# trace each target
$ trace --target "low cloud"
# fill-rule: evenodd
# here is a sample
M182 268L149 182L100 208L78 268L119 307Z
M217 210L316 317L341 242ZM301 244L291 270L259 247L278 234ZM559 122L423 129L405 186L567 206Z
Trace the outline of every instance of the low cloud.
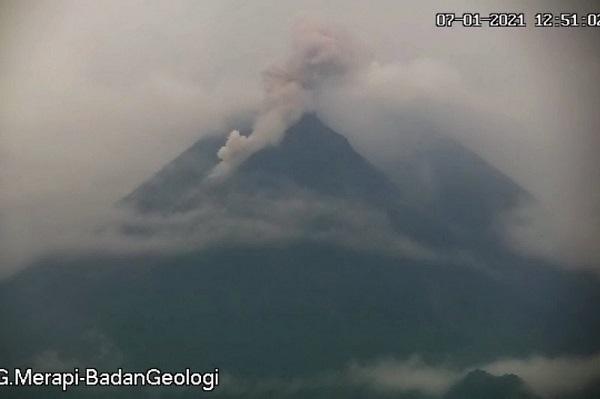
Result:
M356 364L351 366L347 372L349 378L355 385L366 385L371 389L376 391L391 392L409 392L414 391L432 395L440 395L447 391L450 387L462 377L464 373L449 368L437 366L432 366L425 363L418 357L415 356L404 361L388 360L362 366Z
M454 384L470 372L477 369L483 370L495 376L514 374L523 380L526 385L543 398L551 398L561 395L575 393L584 389L590 384L600 382L600 354L586 356L568 356L554 357L534 356L522 359L502 359L489 363L466 368L458 368L441 364L436 365L426 364L417 357L413 357L406 360L387 360L360 367L354 366L350 368L351 375L359 375L363 382L375 389L403 392L414 390L424 393L440 395L444 393Z
M373 392L386 393L406 393L415 392L440 398L469 373L474 370L483 370L495 376L514 374L523 380L526 386L541 397L550 399L562 395L581 392L591 384L600 382L600 354L586 356L573 356L551 357L535 356L523 359L506 359L469 367L457 367L450 364L434 364L423 361L418 355L402 360L392 358L378 361L362 363L354 363L342 370L322 374L308 378L282 379L266 379L259 382L254 382L230 376L224 384L224 389L228 392L240 394L249 393L258 394L267 392L282 394L288 394L323 388L365 388Z
M480 156L531 194L531 199L509 213L495 215L507 242L516 250L526 255L545 258L562 267L573 269L599 270L600 256L596 239L600 234L600 192L595 182L600 176L600 163L592 156L585 156L581 144L586 142L596 149L600 143L590 133L591 126L600 126L597 118L566 121L553 119L558 115L573 117L574 112L564 95L557 93L552 107L530 92L521 90L520 95L509 99L490 96L488 92L472 86L469 75L450 63L434 58L417 58L403 62L372 62L369 67L355 74L351 84L332 86L318 98L318 108L326 121L334 128L348 136L359 151L381 168L393 174L400 163L425 147L432 135L451 138ZM580 104L577 113L591 112L588 104ZM568 76L563 78L581 85L580 77ZM582 66L582 74L593 80L591 72ZM530 113L523 114L523 108L530 108ZM520 77L508 85L518 84ZM361 113L353 113L353 109L361 109ZM555 114L549 115L551 108Z
M589 356L553 357L534 356L526 359L508 359L495 361L482 367L482 369L495 375L499 375L511 373L519 376L537 393L544 397L550 398L564 394L573 393L582 390L591 383L600 383L600 354Z
M600 247L597 242L600 235L600 224L596 224L597 215L586 207L566 212L562 210L557 210L547 204L534 201L524 201L517 206L499 217L499 225L508 244L517 251L528 256L538 256L563 267L575 269L579 268L598 271L600 263Z
M16 268L4 268L0 277L9 276L21 266L20 262L30 262L41 256L56 255L69 257L99 252L116 254L175 253L180 251L199 250L213 246L260 245L280 245L296 240L335 244L350 248L376 251L399 257L423 260L436 260L440 255L436 251L406 235L401 234L395 229L386 213L355 201L325 197L304 190L291 188L282 196L277 198L259 194L231 193L224 197L214 198L208 196L191 211L166 214L140 214L127 207L111 207L109 211L85 221L75 218L68 210L56 215L57 220L49 220L43 223L35 219L35 225L47 239L43 242L31 243L21 248L27 242L20 240L15 241L11 251L6 251L1 255L7 264L14 264ZM13 231L14 236L26 235L27 231ZM19 225L25 230L32 226L27 223ZM22 223L28 220L21 215L17 215ZM364 240L365 234L369 234L370 240Z
M439 29L433 25L436 3L427 1L409 6L397 3L367 8L360 2L332 0L327 8L315 0L305 0L299 5L271 1L268 7L241 7L235 2L182 0L165 5L150 3L43 1L32 4L8 0L0 4L0 90L3 94L0 118L0 275L19 270L37 257L64 245L79 246L81 233L104 221L113 204L203 135L227 131L259 116L255 129L279 132L308 104L373 162L385 168L393 157L409 151L423 133L433 131L455 138L512 178L534 196L539 204L519 214L517 226L509 228L508 240L525 253L549 257L565 267L597 270L600 261L595 238L600 235L599 163L597 70L600 64L594 30L493 30ZM298 18L313 17L324 24L300 28L298 43L280 69L268 67L286 51L288 32ZM221 157L237 163L249 139L233 134L229 151L223 150ZM370 52L354 54L352 41L329 26L344 25ZM260 141L257 147L277 141L278 133ZM266 97L259 76L266 66ZM562 11L559 4L543 4L545 10ZM457 0L451 8L466 9L469 4ZM590 11L584 3L572 5L574 10ZM493 4L481 7L481 12L497 9Z
M34 369L47 372L71 371L75 368L82 369L86 367L92 367L107 370L116 369L123 366L124 360L124 356L122 352L107 335L99 330L94 328L85 331L77 340L77 344L84 344L86 349L76 357L73 357L54 349L47 349L34 356L30 361L30 363Z
M153 250L193 250L215 245L225 246L246 245L277 245L296 240L333 243L355 249L372 250L410 259L433 260L438 256L432 249L395 230L387 214L358 202L319 196L307 191L296 189L279 198L268 197L264 195L231 193L224 198L212 199L206 198L192 211L167 215L141 215L129 213L117 224L111 223L105 231L98 233L98 239L104 235L113 241L122 243L122 250ZM369 234L370 240L364 240L364 234ZM115 226L126 227L116 229Z

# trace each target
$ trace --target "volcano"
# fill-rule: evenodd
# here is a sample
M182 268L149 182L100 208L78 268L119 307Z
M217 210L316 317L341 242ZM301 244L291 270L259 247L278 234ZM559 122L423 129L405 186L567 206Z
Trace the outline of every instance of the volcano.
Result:
M254 153L225 180L215 183L208 177L219 161L216 154L227 138L225 133L202 138L121 201L119 205L134 211L138 218L187 220L185 235L196 229L215 237L211 244L158 254L83 254L45 259L12 279L0 282L0 313L4 316L0 335L0 354L7 367L37 362L65 365L89 365L98 368L144 370L151 366L166 370L219 368L230 377L220 397L343 398L432 398L431 393L415 391L386 392L351 385L330 376L341 376L353 364L368 364L383 359L406 359L416 354L430 364L444 363L463 370L500 358L563 353L584 354L598 351L600 292L597 281L582 273L567 272L511 252L495 235L493 218L527 195L518 185L458 143L435 137L411 159L399 160L392 169L382 170L361 156L344 137L327 126L314 114L307 114L287 130L279 144ZM450 389L448 395L471 397L480 392L521 392L521 382L514 377L497 380L475 374ZM387 241L368 245L385 237L406 239L434 254L430 258L386 251ZM226 241L216 236L230 216L244 221L246 240ZM274 240L251 240L266 225L277 234L293 225L297 233ZM147 397L147 392L135 391L90 392L99 397ZM352 242L320 238L343 235L348 226L354 226ZM312 204L291 218L288 204L306 203ZM173 391L173 397L197 397L197 391ZM366 214L380 218L378 225L362 224ZM124 235L137 235L141 229L128 228ZM202 219L206 213L219 215L217 219ZM306 381L292 387L286 381ZM175 229L167 234L183 234Z
M439 137L428 140L428 146L421 149L416 158L399 162L390 173L386 173L358 154L345 137L327 126L314 114L307 114L288 129L278 145L268 147L252 155L226 181L216 185L211 183L209 175L219 161L216 155L218 150L226 141L225 134L203 138L124 199L123 203L141 213L171 214L190 211L199 206L210 197L230 195L234 193L245 195L262 194L277 198L290 197L300 189L325 199L342 199L384 212L396 231L429 245L441 246L481 244L485 241L499 242L492 229L494 216L516 204L528 194L504 175L458 143ZM429 187L435 181L435 192ZM424 168L429 172L428 176L423 175Z
M361 200L378 206L389 205L400 194L388 178L354 150L345 137L327 127L313 113L304 116L287 131L279 145L268 147L254 154L239 167L234 175L223 184L227 190L249 191L276 190L283 191L291 185L324 195ZM161 212L189 210L199 198L194 199L194 193L205 192L213 187L207 177L218 162L217 151L225 142L225 135L202 139L124 199L140 212Z

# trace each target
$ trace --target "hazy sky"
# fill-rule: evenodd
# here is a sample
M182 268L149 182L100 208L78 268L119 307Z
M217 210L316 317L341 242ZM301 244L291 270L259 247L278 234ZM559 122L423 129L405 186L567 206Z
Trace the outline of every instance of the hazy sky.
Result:
M108 215L111 205L204 134L229 126L239 115L252 115L262 106L261 70L288 57L291 27L299 20L312 20L344 30L358 43L365 65L350 84L341 84L318 93L317 111L375 163L385 164L402 144L402 132L434 129L459 140L528 189L542 206L522 211L527 223L510 231L516 245L526 251L560 260L573 267L600 268L600 172L598 152L600 148L600 92L598 88L600 28L442 29L433 26L436 11L526 11L530 25L536 11L564 10L560 3L530 2L525 10L519 2L442 2L423 1L409 5L396 1L216 1L3 1L0 6L0 248L1 274L45 251L77 241L82 229L89 229ZM573 10L592 10L583 3L569 6Z

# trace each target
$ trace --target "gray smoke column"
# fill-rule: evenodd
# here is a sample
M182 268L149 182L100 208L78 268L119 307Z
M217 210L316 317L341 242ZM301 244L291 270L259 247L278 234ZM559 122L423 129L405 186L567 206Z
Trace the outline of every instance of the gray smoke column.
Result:
M313 109L315 90L326 82L332 82L346 76L356 69L361 62L358 49L349 36L342 31L307 21L301 21L293 27L292 53L284 64L270 67L263 73L265 96L262 108L254 124L251 134L246 137L236 130L231 132L225 144L218 152L220 162L210 174L210 178L222 178L227 176L254 153L269 145L276 145L281 139L286 129L300 118L302 114Z

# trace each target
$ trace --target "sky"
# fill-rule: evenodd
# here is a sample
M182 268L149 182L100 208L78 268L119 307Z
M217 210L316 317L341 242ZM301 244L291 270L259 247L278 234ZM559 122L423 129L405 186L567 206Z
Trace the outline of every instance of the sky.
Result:
M55 249L80 245L86 233L111 216L112 205L201 137L264 114L263 71L294 58L293 29L304 21L342 33L355 45L359 65L347 81L325 81L317 88L311 88L311 106L334 128L348 137L354 146L376 165L385 165L406 146L407 135L434 130L460 141L527 189L538 201L505 216L507 240L519 251L550 259L570 268L600 270L600 160L598 71L600 66L599 29L587 28L466 29L461 27L445 29L434 27L434 14L440 11L525 11L531 24L534 12L562 10L559 2L483 2L458 1L439 3L425 0L411 5L395 1L261 1L251 2L237 1L8 1L0 6L0 277L21 269L33 259ZM591 11L591 5L583 2L569 5L573 11Z

